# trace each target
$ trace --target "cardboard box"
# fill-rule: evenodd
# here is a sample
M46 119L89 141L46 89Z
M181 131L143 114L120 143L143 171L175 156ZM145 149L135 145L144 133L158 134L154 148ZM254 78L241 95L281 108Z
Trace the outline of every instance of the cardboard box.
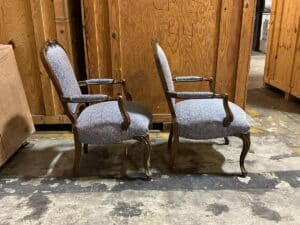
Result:
M34 125L22 83L12 46L8 45L0 45L0 115L0 167L4 164L19 148L30 135L35 132Z

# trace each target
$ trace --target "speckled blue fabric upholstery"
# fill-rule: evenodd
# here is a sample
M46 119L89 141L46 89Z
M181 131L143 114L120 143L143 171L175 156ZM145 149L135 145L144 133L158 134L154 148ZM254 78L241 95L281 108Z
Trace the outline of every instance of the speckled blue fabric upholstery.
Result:
M175 110L179 127L179 133L180 137L191 139L207 139L218 138L237 135L238 134L245 134L249 132L250 126L246 118L246 114L240 107L235 104L230 102L229 105L231 109L234 116L234 119L230 126L226 128L223 125L223 120L226 116L223 105L223 99L200 99L198 100L188 100L177 103L175 107Z
M106 144L119 143L123 141L132 139L137 136L143 136L148 135L148 129L151 122L152 117L151 113L147 111L144 107L132 102L125 102L125 107L130 117L131 121L130 127L125 131L121 130L121 126L123 119L116 100L111 102L106 102L100 103L90 106L84 110L78 118L76 127L78 131L79 137L81 143L92 144Z
M203 81L203 77L199 76L177 76L175 79L176 82L192 82Z
M67 55L63 48L59 47L61 46L55 45L57 46L53 46L49 47L46 56L51 67L59 83L64 96L67 97L78 96L82 94L80 88L76 79L76 77L71 64ZM76 103L68 103L68 107L70 111L70 112L74 113L76 110L78 104Z
M177 94L178 98L187 99L191 99L196 98L194 99L209 98L213 98L215 94L212 92L174 92Z
M164 81L167 85L168 90L166 91L170 92L174 91L174 85L171 70L168 62L167 57L164 51L157 42L155 45L155 49L154 50L158 57L159 61L159 65L163 73L164 79ZM172 104L175 105L175 99L172 99Z
M106 78L103 78L99 79L90 79L82 82L89 85L99 85L112 84L114 83L114 79Z
M74 96L70 97L70 99L72 102L81 103L90 103L102 101L108 100L108 96L107 95L99 94L81 94L83 95Z

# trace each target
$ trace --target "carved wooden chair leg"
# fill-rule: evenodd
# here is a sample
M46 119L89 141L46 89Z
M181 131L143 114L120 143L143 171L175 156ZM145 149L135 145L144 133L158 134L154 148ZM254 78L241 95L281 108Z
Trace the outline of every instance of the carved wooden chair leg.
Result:
M151 174L152 176L150 169L150 162L151 152L152 146L151 148L150 138L148 134L147 136L143 137L136 137L136 139L144 145L144 157L143 161L144 167L145 172L146 180L151 180Z
M177 152L178 151L179 139L178 128L177 123L175 126L174 124L173 131L173 135L174 137L172 142L171 153L171 160L170 165L172 170L175 169L175 164Z
M169 137L168 142L168 150L171 151L172 144L173 138L173 126L171 125Z
M88 144L85 144L83 145L84 153L87 154L89 150L88 149Z
M225 141L225 145L229 145L230 142L229 141L228 137L225 137L224 140Z
M144 155L144 167L146 176L146 180L151 180L151 176L152 176L150 169L151 150L152 150L150 139L149 135L148 135L144 137L143 136L145 148Z
M79 175L80 166L80 162L82 151L82 145L79 140L77 134L76 130L75 132L74 130L74 134L75 150L74 160L73 169L73 175L76 177L80 176Z
M247 175L247 170L245 169L244 162L248 152L250 148L251 142L250 137L250 133L246 134L243 134L239 137L242 139L243 143L243 148L240 158L240 166L242 174L242 177L246 177Z

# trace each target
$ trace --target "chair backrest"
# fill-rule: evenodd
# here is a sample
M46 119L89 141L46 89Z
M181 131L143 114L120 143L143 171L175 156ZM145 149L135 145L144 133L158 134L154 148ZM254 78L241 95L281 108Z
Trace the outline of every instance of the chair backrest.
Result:
M50 77L53 82L58 93L60 97L64 96L65 97L71 97L76 95L80 95L82 93L75 75L74 71L67 54L63 47L55 40L50 40L46 42L46 43L44 48L42 52L42 58L45 66L49 73ZM77 103L66 103L68 104L63 103L65 109L67 114L73 117L76 112L78 105Z
M161 82L168 102L169 108L172 114L175 115L174 110L175 103L175 99L171 99L168 95L167 93L170 92L174 91L174 84L170 67L168 62L167 57L164 51L156 40L152 40L152 46L154 54L156 65Z

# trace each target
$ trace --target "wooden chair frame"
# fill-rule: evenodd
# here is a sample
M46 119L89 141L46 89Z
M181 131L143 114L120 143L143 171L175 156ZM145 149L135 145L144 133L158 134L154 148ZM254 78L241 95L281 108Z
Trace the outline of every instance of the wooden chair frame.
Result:
M182 81L185 82L208 82L212 93L210 96L204 96L199 98L195 97L188 98L188 97L183 98L179 96L177 92L169 92L167 84L159 57L157 54L156 49L158 44L158 40L152 40L152 46L154 54L154 57L159 76L164 90L165 95L172 118L171 123L170 133L168 141L168 147L171 154L170 165L172 169L174 169L179 142L179 127L174 106L171 99L180 99L184 100L189 99L208 99L219 98L223 99L223 103L224 109L226 113L226 116L223 121L223 127L229 127L234 118L229 105L228 94L216 94L215 91L214 78L206 78L198 77L201 78L197 81ZM240 158L240 166L243 177L247 176L247 171L244 165L245 159L250 148L251 143L250 138L250 133L245 134L240 134L232 135L240 138L243 142L243 147L242 152ZM229 145L229 141L228 137L224 137L225 145ZM173 78L173 82L177 82L177 80Z
M80 116L81 112L91 104L103 102L108 101L117 101L121 113L123 118L123 123L120 125L123 130L127 130L131 123L129 115L125 108L124 102L122 96L118 96L117 98L108 96L107 100L95 100L87 102L75 101L69 96L64 96L61 88L59 82L56 77L47 58L47 52L50 47L57 46L61 47L66 52L63 46L55 40L48 40L45 45L41 52L41 58L45 68L49 75L60 98L65 112L72 124L72 128L74 136L75 152L74 156L73 173L75 177L79 176L81 155L83 149L85 153L88 153L88 144L80 142L78 132L76 126L78 117ZM144 165L146 180L150 180L151 178L150 163L151 147L149 134L145 136L138 136L133 138L138 141L144 145ZM107 85L121 85L127 101L132 101L131 95L127 89L125 80L118 81L114 81L110 83L104 83ZM78 103L75 113L71 112L68 107L68 103ZM79 81L78 84L80 86L89 86L88 82L84 81ZM104 85L104 84L97 84L100 85Z

